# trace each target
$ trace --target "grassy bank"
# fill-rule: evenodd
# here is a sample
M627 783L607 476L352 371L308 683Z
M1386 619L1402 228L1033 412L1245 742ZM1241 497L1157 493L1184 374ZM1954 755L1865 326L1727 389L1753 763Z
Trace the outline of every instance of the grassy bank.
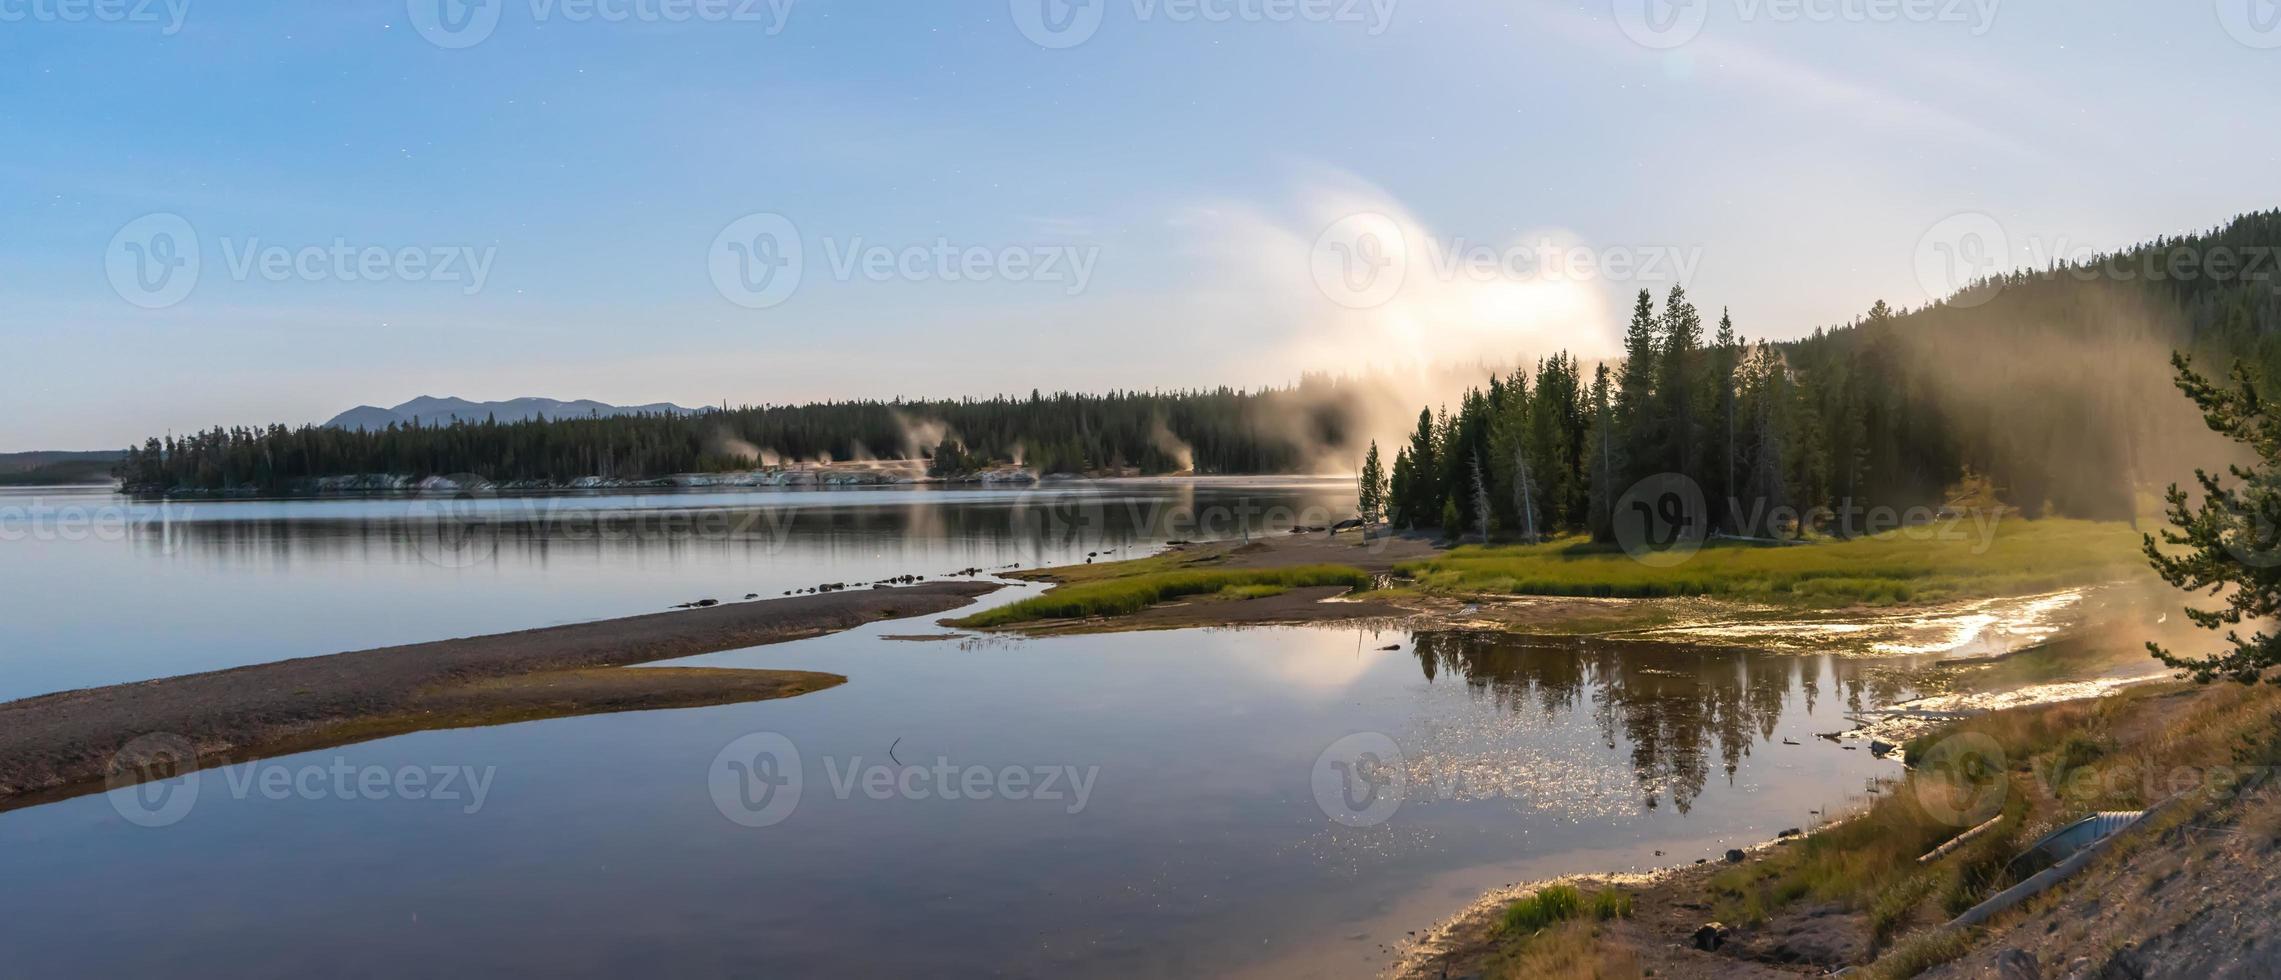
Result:
M1588 900L1578 888L1566 884L1547 887L1513 902L1505 909L1497 930L1504 943L1495 957L1483 965L1482 975L1497 980L1559 980L1640 975L1636 958L1623 951L1609 949L1602 943L1604 924L1632 917L1632 897L1614 887L1594 893Z
M1871 537L1788 546L1729 543L1710 545L1675 567L1661 568L1642 563L1612 547L1579 540L1528 546L1464 547L1430 559L1403 563L1396 569L1431 591L1447 593L1640 598L1686 596L1712 596L1821 605L1910 602L2025 593L2146 574L2138 533L2125 524L2052 519L2033 521L2012 518L1984 529L1967 521L1898 530Z
M2220 803L2223 785L2179 776L2202 776L2219 767L2271 765L2281 754L2274 733L2281 716L2281 693L2272 688L2193 688L2159 684L2103 699L2000 712L1920 736L1904 748L1914 771L1866 812L1746 866L1729 869L1712 879L1710 899L1716 916L1729 923L1756 925L1799 903L1829 902L1865 914L1878 959L1873 976L1906 977L1971 951L1973 938L1933 928L2016 882L2005 865L2027 842L2096 810L2140 810L2189 785L2214 794L2205 806ZM1921 864L1915 859L1959 834L1958 805L1968 800L1980 804L1972 819L1996 818L1996 826L1936 861Z
M1325 564L1239 569L1224 568L1160 570L1162 562L1120 575L1100 575L1058 586L1046 594L956 620L955 625L968 628L993 628L1042 620L1127 615L1176 598L1225 593L1233 599L1277 594L1288 589L1316 586L1367 587L1371 581L1369 574L1352 566Z
M1544 887L1458 929L1445 953L1410 964L1404 976L1565 977L1711 976L1758 960L1829 969L1856 965L1867 978L1905 978L1959 960L1966 976L1981 976L1998 949L2030 947L2048 966L2086 958L2090 975L2144 975L2145 955L2200 954L2176 975L2209 975L2211 961L2253 962L2273 911L2272 864L2281 852L2281 794L2262 780L2281 755L2281 689L2155 684L2098 700L2042 705L1987 714L1914 738L1903 748L1912 768L1884 786L1867 809L1731 864L1681 868L1659 879L1587 897L1570 888ZM2025 844L2096 811L2142 809L2181 792L2185 803L2135 828L2080 875L1977 928L1950 931L1944 923L2034 871L2010 866ZM1692 936L1710 921L1728 928L1715 953L1696 951ZM1989 826L1931 861L1918 859L1984 822Z

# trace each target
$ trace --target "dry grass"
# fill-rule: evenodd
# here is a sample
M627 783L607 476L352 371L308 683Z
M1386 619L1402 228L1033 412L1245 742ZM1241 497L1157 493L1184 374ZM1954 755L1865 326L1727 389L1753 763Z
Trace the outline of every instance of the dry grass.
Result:
M1501 948L1497 957L1483 967L1482 976L1495 980L1630 980L1646 976L1636 953L1620 944L1606 942L1606 925L1595 921L1572 920L1541 930L1522 943L1513 943Z

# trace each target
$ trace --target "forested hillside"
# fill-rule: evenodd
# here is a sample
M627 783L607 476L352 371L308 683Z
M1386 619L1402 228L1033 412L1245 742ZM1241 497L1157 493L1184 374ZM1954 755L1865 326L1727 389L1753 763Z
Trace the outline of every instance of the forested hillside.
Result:
M42 452L0 453L0 486L28 485L99 484L112 480L112 471L123 456L118 451L97 451L93 452Z
M2169 381L2168 353L2180 348L2208 362L2242 358L2271 371L2281 365L2280 212L2262 212L2203 235L2164 239L2087 261L1992 279L1918 311L1897 311L1879 301L1859 320L1791 342L1750 344L1724 314L1713 327L1684 290L1638 295L1620 362L1591 371L1559 354L1469 393L1455 408L1425 409L1393 465L1384 507L1398 523L1529 535L1581 529L1606 537L1615 501L1630 487L1657 474L1682 473L1702 488L1714 531L1762 537L1814 523L1840 534L1860 531L1866 512L1936 505L1969 474L1983 477L2004 502L2028 512L2100 518L2131 518L2136 490L2227 459Z

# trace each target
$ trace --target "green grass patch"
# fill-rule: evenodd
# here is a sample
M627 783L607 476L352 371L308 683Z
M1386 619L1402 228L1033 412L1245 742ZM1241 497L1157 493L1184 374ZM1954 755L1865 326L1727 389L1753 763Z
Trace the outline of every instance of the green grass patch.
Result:
M1584 906L1582 895L1574 886L1554 884L1516 901L1507 908L1501 921L1502 928L1509 935L1524 936L1579 916Z
M1462 547L1433 558L1400 564L1396 570L1433 592L1639 598L1686 596L1715 596L1816 605L1885 604L2029 593L2147 574L2138 536L2127 524L2053 519L2031 521L2015 517L1984 528L1969 521L1945 522L1897 530L1870 537L1787 546L1723 542L1705 548L1672 568L1653 567L1608 546L1573 540L1529 546Z
M1287 589L1320 586L1369 587L1371 575L1351 566L1322 564L1260 569L1189 568L1169 571L1151 571L1063 584L1042 595L958 619L956 625L968 628L992 628L1042 620L1127 615L1173 599L1236 590Z

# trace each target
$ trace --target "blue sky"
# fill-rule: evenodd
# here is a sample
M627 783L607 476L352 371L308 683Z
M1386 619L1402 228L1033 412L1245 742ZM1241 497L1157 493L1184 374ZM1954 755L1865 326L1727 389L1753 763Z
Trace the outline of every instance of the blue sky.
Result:
M2044 3L1992 0L1698 0L1641 41L1642 0L1559 3L1103 0L1084 42L1057 49L1024 35L1021 0L941 2L602 0L600 11L559 0L493 0L499 19L479 41L435 29L438 0L255 4L176 0L95 13L68 0L0 0L0 344L8 353L0 450L114 447L166 429L320 420L356 403L392 404L422 394L704 403L1288 382L1303 370L1417 371L1429 363L1610 350L1630 292L1683 278L1699 304L1730 307L1746 335L1788 337L1855 315L1877 297L1912 306L1929 298L1922 256L1959 214L1995 223L2011 263L2205 226L2270 205L2281 140L2269 113L2281 53L2258 0ZM1315 265L1330 229L1349 214L1377 215L1407 243L1408 275L1392 300L1362 306L1325 294ZM753 213L784 218L802 253L798 287L755 308L716 281L724 231ZM1665 274L1570 276L1555 284L1450 273L1449 256L1550 241L1592 253L1666 256ZM118 277L152 214L178 216L200 261L186 294L133 298ZM991 281L948 281L943 271L979 254ZM343 249L371 275L344 283L328 255ZM848 257L883 253L878 275Z

